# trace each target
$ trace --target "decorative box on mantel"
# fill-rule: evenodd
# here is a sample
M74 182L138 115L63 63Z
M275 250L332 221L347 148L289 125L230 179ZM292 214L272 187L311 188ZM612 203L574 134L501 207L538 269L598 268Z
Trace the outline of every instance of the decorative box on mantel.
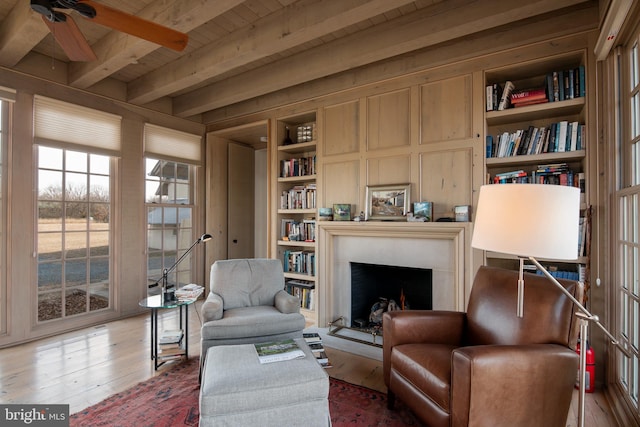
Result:
M439 309L463 311L466 306L474 273L470 255L471 223L440 223L384 222L370 221L368 222L319 222L317 226L318 242L318 264L319 280L317 284L318 324L323 325L342 316L346 318L348 325L351 306L350 277L350 262L390 265L433 269L433 309Z

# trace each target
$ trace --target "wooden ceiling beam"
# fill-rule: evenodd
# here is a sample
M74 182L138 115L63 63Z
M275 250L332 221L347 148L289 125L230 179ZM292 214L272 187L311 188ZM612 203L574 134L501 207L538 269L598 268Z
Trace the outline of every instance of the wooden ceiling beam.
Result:
M525 2L514 2L510 0L486 0L481 2L465 0L445 1L420 10L415 13L401 17L300 53L176 97L173 101L173 114L182 117L188 117L276 91L376 62L409 52L545 13L582 3L586 0L541 0Z
M69 85L78 88L87 88L161 47L161 46L136 37L127 35L116 31L112 31L92 46L99 60L86 63L71 63L69 69ZM243 2L243 0L175 0L153 2L140 12L137 16L186 33L211 20Z
M345 0L330 2L320 2L313 0L305 0L293 4L263 18L249 27L233 33L221 39L214 46L205 46L190 54L182 57L139 78L128 85L128 101L137 104L147 103L166 95L172 94L235 69L321 37L413 2L413 0Z
M0 65L7 67L13 67L49 34L47 26L42 22L41 15L32 11L27 1L18 1L0 27Z

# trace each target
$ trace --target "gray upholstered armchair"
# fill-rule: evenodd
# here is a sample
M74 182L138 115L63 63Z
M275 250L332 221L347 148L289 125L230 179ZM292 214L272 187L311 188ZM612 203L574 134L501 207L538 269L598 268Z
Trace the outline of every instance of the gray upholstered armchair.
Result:
M287 293L284 289L284 276L281 261L274 259L234 259L217 261L211 266L210 279L210 292L202 307L203 325L201 329L201 367L204 361L208 347L220 345L243 344L302 337L302 331L305 326L305 318L300 312L300 302L298 298Z

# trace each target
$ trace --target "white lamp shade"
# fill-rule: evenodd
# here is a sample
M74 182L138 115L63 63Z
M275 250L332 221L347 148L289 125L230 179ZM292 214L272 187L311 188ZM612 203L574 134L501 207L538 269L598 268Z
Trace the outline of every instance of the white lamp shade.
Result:
M476 212L473 236L471 244L474 248L526 257L534 257L563 260L576 260L578 256L580 190L576 187L546 184L493 184L481 186Z

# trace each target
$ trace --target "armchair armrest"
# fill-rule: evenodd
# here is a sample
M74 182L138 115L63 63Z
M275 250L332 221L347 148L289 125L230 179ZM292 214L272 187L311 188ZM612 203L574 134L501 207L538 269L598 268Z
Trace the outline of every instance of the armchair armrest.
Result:
M578 366L578 355L566 347L553 344L531 344L527 345L487 345L464 347L454 350L452 357L451 386L451 426L468 425L470 419L481 419L489 425L564 425L571 400L571 393L555 393L551 391L572 389L575 383ZM507 411L491 411L494 401L511 402L528 402L528 405L514 405Z
M383 314L383 376L388 387L389 382L391 354L394 346L402 344L419 343L446 344L456 346L461 345L463 333L466 321L466 313L462 312L448 311L416 310L408 310L406 311L391 311Z
M448 311L413 310L393 311L385 313L383 317L383 345L392 347L396 345L408 343L426 343L454 345L460 345L466 321L466 314L462 312Z
M279 290L275 295L275 299L274 304L277 309L281 312L287 314L300 312L300 302L299 298L288 293L284 290Z
M223 315L223 300L221 296L213 292L210 292L206 300L203 304L201 310L203 319L203 323L208 321L221 319Z

